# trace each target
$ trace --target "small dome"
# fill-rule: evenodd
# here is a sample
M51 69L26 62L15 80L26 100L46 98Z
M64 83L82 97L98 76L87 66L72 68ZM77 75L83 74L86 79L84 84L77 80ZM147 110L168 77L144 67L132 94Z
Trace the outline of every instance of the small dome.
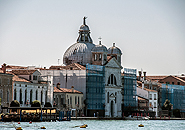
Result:
M79 32L80 31L90 31L88 26L86 25L81 25L80 28Z
M122 55L122 54L121 50L117 47L116 48L115 43L113 43L113 46L108 49L108 54L117 54Z
M96 45L93 49L92 47L92 52L107 52L108 51L106 47L106 46L99 44L101 45Z

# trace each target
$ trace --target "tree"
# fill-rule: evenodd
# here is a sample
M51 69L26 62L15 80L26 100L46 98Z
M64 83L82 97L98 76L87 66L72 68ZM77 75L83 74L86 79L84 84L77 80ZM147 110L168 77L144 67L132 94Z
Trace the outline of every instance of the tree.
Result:
M31 107L41 107L41 105L40 101L36 100L32 102Z
M13 100L10 105L10 107L20 107L20 103L16 100Z
M171 111L172 103L171 105L170 100L166 99L162 107L162 110L166 110Z

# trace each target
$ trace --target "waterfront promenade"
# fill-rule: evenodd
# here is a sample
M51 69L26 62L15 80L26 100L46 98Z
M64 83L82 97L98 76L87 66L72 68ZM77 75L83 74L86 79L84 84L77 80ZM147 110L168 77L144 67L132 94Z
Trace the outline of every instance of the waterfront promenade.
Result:
M71 117L71 120L126 120L124 118L120 117L115 118L103 117ZM156 117L150 117L149 120L185 120L185 118L180 118L172 117L168 118L170 117L160 117L162 118L158 117L154 118Z

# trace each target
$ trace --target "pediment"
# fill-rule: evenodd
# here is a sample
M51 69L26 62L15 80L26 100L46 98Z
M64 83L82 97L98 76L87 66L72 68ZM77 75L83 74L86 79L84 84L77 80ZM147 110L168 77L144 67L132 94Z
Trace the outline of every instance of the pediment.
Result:
M118 68L122 69L122 67L115 58L112 58L105 66L105 67L109 67Z
M112 92L112 95L111 93L109 97L112 98L110 97L115 98L115 96Z

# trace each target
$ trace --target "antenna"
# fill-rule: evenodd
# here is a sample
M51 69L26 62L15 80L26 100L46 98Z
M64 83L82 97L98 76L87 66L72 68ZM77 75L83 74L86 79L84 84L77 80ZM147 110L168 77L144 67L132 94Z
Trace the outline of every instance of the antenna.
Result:
M60 59L58 59L58 64L59 66Z

